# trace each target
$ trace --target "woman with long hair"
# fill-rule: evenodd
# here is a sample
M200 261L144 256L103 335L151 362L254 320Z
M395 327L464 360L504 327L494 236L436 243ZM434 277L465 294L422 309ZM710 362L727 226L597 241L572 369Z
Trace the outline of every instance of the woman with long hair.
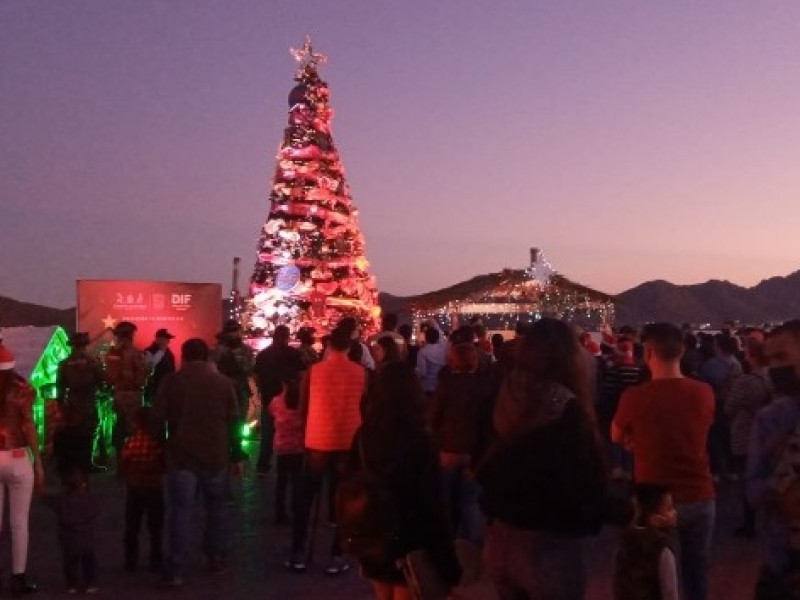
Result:
M487 571L502 599L518 598L572 600L584 598L585 574L581 538L597 533L602 526L607 478L607 469L590 399L590 384L577 338L567 324L558 320L546 318L531 324L520 343L514 366L501 386L494 412L494 425L498 436L478 470L477 477L483 489L482 504L490 522L484 550Z
M44 472L39 451L39 445L32 410L35 393L32 387L14 370L15 362L13 354L0 343L0 513L8 491L12 550L12 570L11 591L15 596L35 592L38 587L29 581L26 572L29 538L28 521L33 488L44 489Z
M359 475L367 473L389 499L393 514L389 520L394 523L393 532L383 531L368 532L376 537L368 543L372 550L359 556L353 540L343 540L358 557L364 577L371 581L377 600L410 600L413 596L406 576L396 563L416 550L425 550L435 572L446 587L453 587L459 579L460 571L454 548L452 534L448 526L440 487L438 458L426 429L423 413L425 395L412 369L406 362L389 362L377 372L370 386L369 397L363 423L355 436L350 463L350 482L357 480ZM359 485L340 488L339 509L340 527L346 529L348 506L362 507ZM354 505L347 503L348 489L352 489L358 499ZM383 543L379 542L390 533L396 534ZM357 522L363 515L353 517Z

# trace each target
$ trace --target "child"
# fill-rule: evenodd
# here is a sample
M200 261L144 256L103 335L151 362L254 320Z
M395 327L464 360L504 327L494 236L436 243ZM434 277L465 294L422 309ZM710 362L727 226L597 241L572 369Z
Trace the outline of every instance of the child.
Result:
M77 467L73 466L65 470L62 475L63 491L62 496L45 496L45 502L56 512L58 523L58 532L62 555L67 592L74 595L81 586L89 594L97 593L96 576L96 562L94 550L94 529L99 511L97 501L89 491L86 474Z
M125 551L125 566L128 571L137 570L139 555L139 534L143 517L146 515L150 537L150 569L159 570L162 563L162 539L164 520L164 505L162 483L162 476L164 472L163 451L161 446L148 431L149 419L149 407L140 407L136 413L133 433L126 442L122 450L122 461L123 475L127 483L125 517L126 521L124 541Z
M286 498L288 489L291 485L292 508L296 506L303 469L304 447L304 418L298 409L299 399L299 384L295 377L290 381L284 381L282 391L271 400L269 410L275 420L275 433L273 447L276 458L276 471L275 524L284 524L288 522L286 510Z
M676 513L670 492L666 487L653 484L637 484L634 490L635 514L633 523L623 532L616 560L614 580L614 600L678 600L678 591L675 556L669 535L676 525Z

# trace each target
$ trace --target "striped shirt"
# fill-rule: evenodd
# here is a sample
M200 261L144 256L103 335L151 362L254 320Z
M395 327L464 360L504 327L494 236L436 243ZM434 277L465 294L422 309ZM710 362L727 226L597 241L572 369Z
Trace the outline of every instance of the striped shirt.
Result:
M750 436L756 414L762 407L767 405L771 398L771 387L766 373L753 372L749 374L741 375L735 379L725 401L724 407L725 413L730 422L731 451L734 456L743 456L747 455Z

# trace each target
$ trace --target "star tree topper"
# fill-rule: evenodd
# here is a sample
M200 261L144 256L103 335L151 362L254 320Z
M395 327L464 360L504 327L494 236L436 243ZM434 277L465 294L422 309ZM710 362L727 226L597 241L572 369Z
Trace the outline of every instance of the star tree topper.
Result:
M302 74L306 69L311 68L315 70L319 67L324 65L327 61L327 56L321 53L314 52L311 38L307 34L304 44L302 48L290 48L290 53L299 64L298 75Z

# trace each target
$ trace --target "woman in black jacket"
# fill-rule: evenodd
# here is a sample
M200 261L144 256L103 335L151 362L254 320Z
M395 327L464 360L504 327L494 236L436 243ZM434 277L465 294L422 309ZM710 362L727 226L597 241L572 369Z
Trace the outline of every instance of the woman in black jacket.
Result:
M399 600L412 597L404 573L397 567L397 561L415 550L426 550L431 563L442 582L451 587L457 584L461 572L455 553L452 534L448 526L441 494L438 458L425 427L423 415L425 396L410 366L403 362L392 362L376 373L370 386L363 424L355 436L350 463L350 481L368 474L372 486L378 486L390 499L389 503L395 514L389 520L394 522L393 532L382 531L372 532L378 539L392 532L384 552L359 557L363 576L370 580L379 600ZM339 511L342 517L342 495L340 491Z
M578 342L568 325L555 319L543 319L530 326L520 344L515 365L501 387L494 413L494 423L498 436L478 471L477 478L483 489L482 505L490 521L484 552L487 570L501 598L578 600L584 597L585 580L581 539L597 533L601 527L607 479L606 466L590 400L588 376L582 362Z

